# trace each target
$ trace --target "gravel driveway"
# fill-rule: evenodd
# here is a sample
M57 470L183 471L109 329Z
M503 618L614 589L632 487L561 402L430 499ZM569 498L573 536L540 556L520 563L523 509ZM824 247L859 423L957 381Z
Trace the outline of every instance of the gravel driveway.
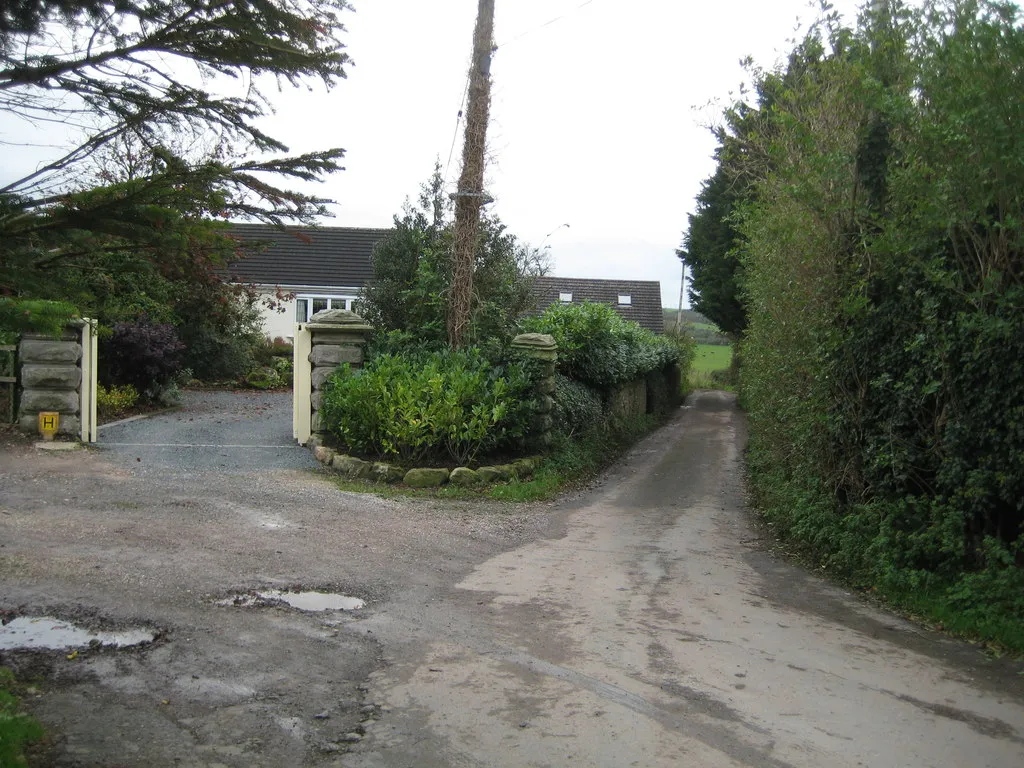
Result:
M98 443L112 462L137 460L147 468L187 471L241 471L289 469L313 469L317 465L310 453L299 446L292 437L292 397L290 392L210 391L186 391L180 408L150 417L100 426Z
M197 394L181 412L103 430L101 448L55 456L16 446L0 452L0 612L55 617L102 629L151 628L156 642L132 649L91 648L79 652L0 652L0 660L39 682L39 695L26 700L54 739L38 762L63 768L493 766L982 766L1017 768L1024 763L1024 681L1019 663L996 659L871 607L776 557L751 520L742 487L743 420L730 395L701 392L669 425L643 441L593 488L553 504L521 505L393 500L341 492L304 451L291 447L286 396ZM310 613L256 595L274 590L324 590L366 601L357 610Z

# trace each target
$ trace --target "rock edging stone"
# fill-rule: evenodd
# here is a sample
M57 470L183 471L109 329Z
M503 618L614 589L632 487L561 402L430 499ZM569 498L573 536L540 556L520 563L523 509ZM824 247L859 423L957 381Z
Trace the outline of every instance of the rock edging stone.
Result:
M326 446L316 445L313 449L314 457L321 463L348 479L369 479L390 484L403 483L411 487L422 488L438 487L448 484L464 487L473 487L531 477L536 469L537 460L533 458L521 458L509 464L480 467L477 471L465 466L449 470L445 468L413 468L405 471L401 467L383 462L370 462L346 455Z

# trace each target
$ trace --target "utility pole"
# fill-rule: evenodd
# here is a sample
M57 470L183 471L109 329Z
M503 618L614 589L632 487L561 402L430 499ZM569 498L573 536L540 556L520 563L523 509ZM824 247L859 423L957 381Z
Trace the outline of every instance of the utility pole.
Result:
M479 0L478 11L473 42L473 55L469 73L468 101L463 156L463 165L455 196L455 225L453 255L453 272L448 315L448 337L450 346L457 348L463 345L472 307L474 262L478 239L480 212L484 197L483 186L487 127L489 119L490 95L490 67L493 48L493 32L495 0Z
M675 335L680 335L682 327L682 317L686 271L686 263L684 260L680 259L682 263L681 266L681 281L679 297L678 310L675 326Z

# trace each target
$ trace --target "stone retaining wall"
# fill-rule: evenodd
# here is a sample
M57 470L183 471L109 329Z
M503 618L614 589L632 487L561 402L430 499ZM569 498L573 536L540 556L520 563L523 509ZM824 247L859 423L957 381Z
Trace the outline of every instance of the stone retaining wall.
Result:
M646 414L663 415L678 407L681 402L681 374L678 364L670 364L664 368L657 370L618 387L608 395L605 404L606 410L612 420L624 422L636 419Z

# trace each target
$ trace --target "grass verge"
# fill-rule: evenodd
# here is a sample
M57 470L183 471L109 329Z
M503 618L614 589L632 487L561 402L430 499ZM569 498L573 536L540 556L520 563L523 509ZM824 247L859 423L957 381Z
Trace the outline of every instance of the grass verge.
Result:
M11 671L0 666L0 766L12 768L29 765L24 753L25 748L41 740L44 735L43 727L31 716L20 711L18 694L20 689Z
M1009 654L1018 659L1024 658L1024 619L992 611L979 616L968 613L951 604L945 589L916 590L892 590L882 587L870 592L907 617L941 631L981 645L987 650L997 655Z

